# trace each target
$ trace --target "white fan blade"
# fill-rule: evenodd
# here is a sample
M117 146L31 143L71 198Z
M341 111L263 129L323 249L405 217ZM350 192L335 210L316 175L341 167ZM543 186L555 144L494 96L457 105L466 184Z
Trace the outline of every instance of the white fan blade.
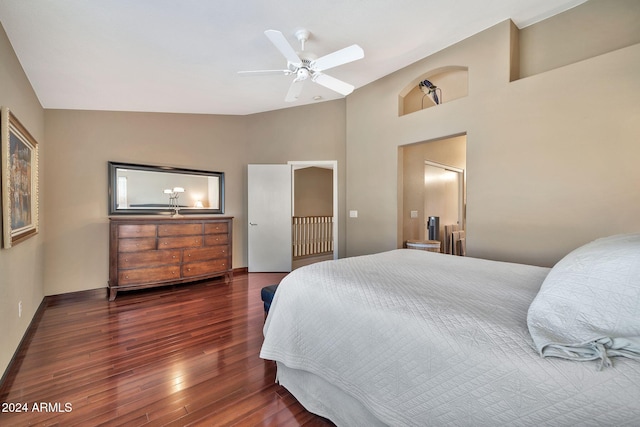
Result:
M321 73L317 73L313 76L312 80L317 83L323 86L341 94L345 96L353 92L354 86L333 77Z
M286 103L287 102L293 102L297 101L302 90L303 86L305 80L301 79L294 79L291 85L285 98Z
M266 30L265 34L271 41L280 52L282 53L289 63L296 65L300 65L302 61L281 32L276 30Z
M359 46L355 44L354 45L347 47L317 59L311 63L311 68L315 70L322 71L357 60L364 58L364 50Z
M288 75L292 74L292 70L256 70L252 71L240 71L237 73L244 76L257 75Z

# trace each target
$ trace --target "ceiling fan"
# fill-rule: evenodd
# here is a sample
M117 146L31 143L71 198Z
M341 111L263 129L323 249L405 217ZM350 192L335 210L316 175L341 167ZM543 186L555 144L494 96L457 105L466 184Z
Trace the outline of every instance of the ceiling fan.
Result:
M354 86L328 75L323 71L360 59L364 57L364 52L362 48L355 44L316 59L313 55L304 52L304 46L310 35L309 30L301 29L294 34L301 44L301 52L296 52L279 30L268 30L264 33L287 60L287 68L282 70L270 70L240 71L239 74L246 75L266 75L281 74L286 76L295 75L285 98L285 102L293 102L297 100L302 90L304 82L309 79L314 82L345 96L349 94L354 90Z

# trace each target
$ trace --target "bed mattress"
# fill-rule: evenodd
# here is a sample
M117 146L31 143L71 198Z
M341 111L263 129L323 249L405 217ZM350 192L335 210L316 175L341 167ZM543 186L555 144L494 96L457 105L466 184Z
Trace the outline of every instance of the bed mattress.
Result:
M619 358L613 368L598 371L596 364L539 357L527 328L527 311L548 272L547 268L461 257L405 249L314 264L294 271L281 282L264 327L265 338L260 357L278 362L284 385L310 410L331 419L339 425L372 425L363 415L349 416L349 412L364 411L380 424L397 426L488 425L636 425L640 415L640 362ZM329 397L344 394L344 406Z

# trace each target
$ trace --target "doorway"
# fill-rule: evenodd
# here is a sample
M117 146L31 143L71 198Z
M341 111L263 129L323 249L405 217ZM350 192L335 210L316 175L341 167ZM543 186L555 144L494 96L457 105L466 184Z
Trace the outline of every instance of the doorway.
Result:
M335 212L334 169L333 164L311 164L298 162L293 167L293 192L292 241L293 269L317 262L334 259L334 224Z
M311 245L305 255L310 255L304 264L326 259L338 259L338 180L337 161L291 161L284 165L248 165L248 271L253 272L287 272L302 264L294 262L294 244L293 225L295 206L296 171L309 168L319 168L330 172L331 180L330 196L331 204L330 213L324 212L320 215L311 215L304 211L306 217L322 217L331 219L329 224L322 222L318 225L312 219L312 224L305 228L314 232L305 236ZM311 257L317 252L322 254L322 259Z
M441 243L441 250L445 249L445 226L455 225L462 229L466 228L466 150L467 136L462 134L454 136L416 143L399 147L399 156L398 247L404 247L408 240L430 240L427 225L430 216L439 216L439 239ZM448 194L445 198L437 194ZM429 197L431 190L436 194Z

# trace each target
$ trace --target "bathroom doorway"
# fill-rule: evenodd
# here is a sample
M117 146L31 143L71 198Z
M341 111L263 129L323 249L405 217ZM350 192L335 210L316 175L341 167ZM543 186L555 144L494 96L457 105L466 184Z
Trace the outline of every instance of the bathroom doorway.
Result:
M398 247L403 247L407 240L428 240L427 223L429 216L439 216L439 239L444 250L445 226L456 225L463 231L466 226L466 152L467 135L463 134L454 136L416 143L399 147L399 189L400 193L398 209L399 221Z

